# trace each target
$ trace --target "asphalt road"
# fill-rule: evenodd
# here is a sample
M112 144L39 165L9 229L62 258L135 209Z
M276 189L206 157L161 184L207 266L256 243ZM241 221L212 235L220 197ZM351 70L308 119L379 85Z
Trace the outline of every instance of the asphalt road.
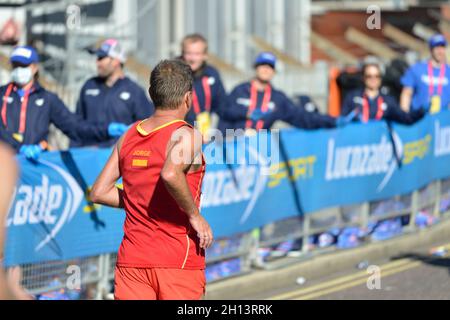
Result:
M419 248L406 255L383 261L369 262L371 274L367 269L359 269L355 266L352 270L346 270L340 273L332 274L322 279L306 279L304 284L293 283L291 287L249 298L254 299L285 300L404 300L450 300L450 244L442 244L449 252L443 256L433 256L430 252L432 248L440 247L439 243L431 248Z

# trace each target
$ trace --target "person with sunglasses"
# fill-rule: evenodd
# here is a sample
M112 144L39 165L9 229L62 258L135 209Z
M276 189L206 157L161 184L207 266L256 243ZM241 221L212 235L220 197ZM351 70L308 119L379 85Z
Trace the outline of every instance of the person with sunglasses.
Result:
M101 124L93 125L85 122L67 108L57 95L45 89L39 82L39 57L37 52L32 46L18 46L11 52L10 59L12 69L10 82L4 86L0 87L0 95L1 99L0 106L0 140L8 144L18 152L29 160L36 161L42 152L52 149L48 144L49 126L53 124L71 139L78 139L84 136L96 141L119 137L126 131L127 125L119 123Z
M382 72L380 66L376 63L371 62L364 65L362 70L364 81L364 87L350 92L346 97L343 103L342 110L342 115L350 120L365 123L372 121L388 120L404 124L413 124L422 118L426 112L423 109L415 110L408 113L404 112L399 106L396 100L391 96L382 92Z
M127 59L125 50L121 44L115 39L107 39L99 48L88 51L97 57L97 76L90 79L82 87L77 105L76 113L82 118L92 124L96 125L100 124L121 123L130 125L137 121L147 118L154 113L154 107L143 88L126 76L124 72L124 65ZM93 146L107 148L112 146L116 143L118 139L114 137L98 141L85 136L80 139L73 139L71 142L71 147L89 147Z

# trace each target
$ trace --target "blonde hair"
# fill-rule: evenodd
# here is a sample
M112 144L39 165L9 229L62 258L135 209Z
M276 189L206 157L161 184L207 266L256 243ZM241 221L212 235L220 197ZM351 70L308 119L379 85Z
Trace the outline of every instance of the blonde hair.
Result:
M181 49L182 53L184 53L184 49L187 43L190 43L201 42L205 44L205 53L209 52L208 51L208 42L205 37L200 34L196 33L195 34L191 34L184 37L181 44Z

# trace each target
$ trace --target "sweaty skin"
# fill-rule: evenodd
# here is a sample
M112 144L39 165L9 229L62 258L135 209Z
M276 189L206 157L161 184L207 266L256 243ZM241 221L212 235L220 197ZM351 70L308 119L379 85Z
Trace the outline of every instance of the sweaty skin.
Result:
M202 137L196 130L183 127L173 133L173 137L167 147L167 158L161 173L161 177L168 191L187 215L192 227L197 233L200 240L200 248L207 249L213 244L213 235L210 226L200 213L190 192L186 177L187 172L198 170L201 163L201 153L202 143L195 143ZM123 198L122 191L115 186L117 181L120 177L119 160L119 152L123 141L122 137L115 147L109 159L100 175L97 179L90 194L91 200L95 203L117 208L123 208ZM141 126L146 132L150 132L160 126L175 120L180 120L184 118L191 105L192 99L190 93L185 95L184 105L176 110L156 110L155 114L143 122ZM181 153L183 161L179 161Z
M0 181L2 182L2 186L0 189L0 300L14 300L16 299L27 300L32 298L20 287L21 276L21 272L20 268L14 268L8 271L8 273L4 270L2 261L3 259L5 235L6 228L4 224L14 190L17 178L18 171L14 156L14 152L2 143L0 143Z

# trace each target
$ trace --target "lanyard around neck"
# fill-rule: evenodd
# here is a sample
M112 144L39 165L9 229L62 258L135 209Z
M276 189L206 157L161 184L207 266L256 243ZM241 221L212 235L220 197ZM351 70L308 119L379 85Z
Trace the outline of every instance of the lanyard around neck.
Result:
M202 84L205 96L205 111L210 112L211 110L212 101L211 96L211 89L209 83L209 78L205 76L205 77L202 78ZM195 89L193 91L193 105L194 111L197 115L201 113L201 109L199 101L198 96Z
M252 82L251 87L251 91L249 111L248 115L251 115L256 108L257 106L257 101L258 93L257 86L255 82ZM271 100L272 93L272 89L270 85L271 84L267 84L265 89L264 96L261 108L262 112L265 113L267 112L269 108L269 104ZM259 120L256 125L256 129L259 130L263 129L264 125L264 121L263 120ZM252 120L248 120L246 124L247 129L251 128L253 123Z
M434 76L433 68L431 60L428 65L428 72L430 84L429 85L429 94L431 98L435 93ZM440 73L438 81L438 90L437 94L441 97L443 90L443 81L445 76L446 70L445 63L441 65Z
M365 124L369 121L370 117L370 110L369 99L366 94L364 94L363 99L363 111L362 120ZM383 106L384 102L384 100L381 95L380 95L377 100L377 113L375 119L377 120L381 120L384 114Z
M22 100L20 115L19 131L17 132L20 134L24 134L26 129L26 125L27 111L28 105L29 95L32 90L33 89L28 89L30 90L25 90L25 92L24 96ZM12 92L14 88L14 84L10 84L7 88L5 95L3 98L3 102L1 114L2 120L5 127L6 128L8 127L7 116L8 101Z

